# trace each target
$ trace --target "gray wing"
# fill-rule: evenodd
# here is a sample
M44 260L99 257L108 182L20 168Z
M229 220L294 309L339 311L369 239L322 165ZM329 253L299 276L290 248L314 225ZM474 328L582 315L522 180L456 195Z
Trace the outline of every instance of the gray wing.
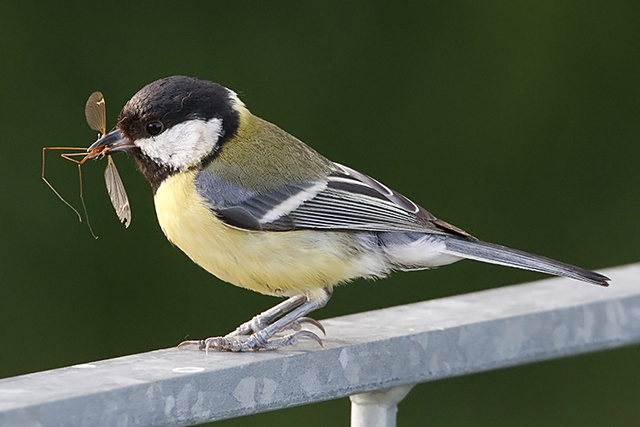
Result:
M230 226L246 230L287 231L307 229L341 231L376 231L427 232L459 235L469 237L467 233L436 218L424 209L370 177L345 166L334 164L333 171L323 179L314 181L288 184L266 193L258 193L215 176L203 169L196 178L196 186L199 193L217 215Z

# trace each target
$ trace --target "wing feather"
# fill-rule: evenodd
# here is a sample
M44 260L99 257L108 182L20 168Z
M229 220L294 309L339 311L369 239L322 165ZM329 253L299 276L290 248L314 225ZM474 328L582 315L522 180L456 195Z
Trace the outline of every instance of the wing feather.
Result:
M212 175L206 170L201 171L195 182L201 195L222 220L232 227L250 230L285 231L308 229L339 231L426 232L470 236L463 231L437 219L430 213L399 193L395 192L372 178L342 165L334 164L333 171L323 179L307 182L287 184L265 193L251 191Z

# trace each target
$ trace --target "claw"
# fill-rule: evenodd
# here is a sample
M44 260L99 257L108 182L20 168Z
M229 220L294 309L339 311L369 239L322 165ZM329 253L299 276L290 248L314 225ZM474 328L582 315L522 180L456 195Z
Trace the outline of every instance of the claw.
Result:
M204 348L204 340L186 340L178 344L177 348L185 347L190 346L197 346L199 350L205 349Z
M318 328L322 332L324 336L326 336L326 332L324 328L321 323L314 319L307 317L303 317L289 324L285 329L287 330L300 331L302 328L302 324L306 323L314 326Z
M273 350L281 348L287 346L294 345L298 343L299 339L305 337L310 338L317 342L320 346L324 348L322 341L315 333L306 330L302 330L285 336L281 338L277 339L273 339L267 342L263 346L263 348L269 350Z
M322 341L317 335L310 331L299 331L292 334L287 335L281 338L273 339L265 343L263 347L266 350L274 350L292 345L298 344L298 340L305 337L310 338L319 344L320 344L320 347L324 348Z
M298 332L294 333L296 339L301 337L305 337L310 338L317 342L323 349L324 347L321 337L320 339L315 333L307 330L303 330Z
M297 322L301 324L302 323L307 323L312 325L316 327L322 332L324 336L326 336L326 332L322 324L318 321L312 318L306 317L301 317Z

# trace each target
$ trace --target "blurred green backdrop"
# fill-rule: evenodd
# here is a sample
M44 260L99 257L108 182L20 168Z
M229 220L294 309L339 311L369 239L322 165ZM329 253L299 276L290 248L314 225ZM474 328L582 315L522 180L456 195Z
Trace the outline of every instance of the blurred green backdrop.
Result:
M171 346L188 336L196 338L225 333L277 300L233 287L207 274L166 241L155 220L151 191L128 158L116 158L133 206L133 223L127 231L117 220L104 189L103 164L90 163L84 168L86 200L97 241L39 178L41 146L89 145L96 136L84 123L84 101L97 89L105 93L110 127L123 104L142 86L165 75L184 74L214 80L235 90L255 114L276 123L334 160L370 174L415 200L438 216L482 238L596 269L640 261L640 3L623 0L603 1L542 0L531 2L502 1L478 2L109 2L3 2L0 15L0 115L2 122L0 253L0 378ZM399 426L636 425L640 422L638 396L640 348L635 347L419 385L400 406ZM540 275L467 261L433 271L397 274L378 282L359 281L336 291L330 304L316 315L323 318L539 279ZM349 402L344 399L218 423L219 427L252 424L307 427L348 424ZM76 166L51 154L47 174L53 184L78 207Z

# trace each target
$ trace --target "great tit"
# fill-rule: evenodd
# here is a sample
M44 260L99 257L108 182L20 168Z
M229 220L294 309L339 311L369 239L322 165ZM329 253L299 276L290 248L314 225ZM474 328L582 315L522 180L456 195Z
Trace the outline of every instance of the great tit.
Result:
M370 177L346 166L331 161L280 128L252 114L233 91L216 83L183 76L174 76L158 80L144 87L127 102L119 116L116 128L91 146L89 150L109 148L108 153L127 152L133 155L139 168L152 187L158 221L167 238L199 265L224 281L265 294L290 298L248 321L226 336L183 342L207 350L211 348L235 351L273 349L297 343L300 338L307 337L320 341L316 334L299 328L302 322L320 324L303 316L327 304L335 285L360 277L381 278L396 270L419 270L449 264L464 258L562 276L604 286L611 280L598 273L544 257L479 240L461 229L437 218L422 207ZM294 330L283 336L278 332Z

